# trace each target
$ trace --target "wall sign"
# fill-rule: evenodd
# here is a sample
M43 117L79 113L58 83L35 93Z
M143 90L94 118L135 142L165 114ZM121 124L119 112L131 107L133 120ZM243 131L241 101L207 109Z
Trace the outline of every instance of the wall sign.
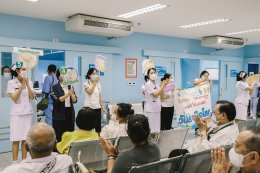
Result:
M125 61L125 74L126 78L137 78L137 58L126 58Z

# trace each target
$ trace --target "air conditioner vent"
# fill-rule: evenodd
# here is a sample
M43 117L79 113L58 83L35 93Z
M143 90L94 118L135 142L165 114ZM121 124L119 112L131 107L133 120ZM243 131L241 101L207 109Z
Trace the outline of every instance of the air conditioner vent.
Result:
M109 28L118 29L120 30L131 31L131 26L122 25L110 23Z
M243 47L245 44L245 40L241 38L237 38L231 37L220 36L216 35L217 36L210 36L202 38L201 45L207 47L215 48L219 49L223 49L227 48L231 49Z
M84 20L84 25L93 26L97 27L108 28L109 24L107 23L95 21L89 20Z
M72 32L77 32L89 34L100 35L111 37L121 37L129 35L134 32L134 28L132 23L131 22L118 20L111 19L99 17L86 15L82 14L76 14L72 16L67 18L67 20L65 24L66 30Z

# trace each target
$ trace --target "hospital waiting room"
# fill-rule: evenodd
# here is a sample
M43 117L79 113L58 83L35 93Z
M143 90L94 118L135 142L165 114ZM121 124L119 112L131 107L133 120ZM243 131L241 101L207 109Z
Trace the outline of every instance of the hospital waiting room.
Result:
M260 173L260 12L260 0L254 0L133 0L94 0L0 0L0 64L1 68L0 89L0 173Z

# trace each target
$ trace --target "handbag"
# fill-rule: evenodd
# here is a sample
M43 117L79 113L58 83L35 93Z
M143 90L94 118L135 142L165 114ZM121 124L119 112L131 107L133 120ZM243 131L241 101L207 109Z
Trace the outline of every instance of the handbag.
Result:
M45 93L43 98L42 99L37 105L37 110L41 110L44 111L48 106L48 98L49 94L47 93ZM52 75L52 80L53 78L52 83L50 89L51 91L51 87L53 86L54 81L54 77Z

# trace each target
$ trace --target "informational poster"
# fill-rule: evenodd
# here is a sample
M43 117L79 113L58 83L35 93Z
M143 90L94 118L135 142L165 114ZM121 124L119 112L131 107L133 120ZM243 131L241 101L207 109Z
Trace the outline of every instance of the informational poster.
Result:
M126 78L137 78L137 58L126 58L125 61L125 74Z
M166 73L166 66L155 66L156 72L157 70L157 75L160 76L164 76Z
M142 72L145 76L147 71L147 70L151 68L154 68L154 62L150 59L145 59L144 61L143 59L142 66Z
M237 77L237 71L235 70L230 70L230 77Z
M98 71L103 72L105 72L106 61L106 57L101 55L97 55L95 61L95 67Z
M193 129L197 127L196 123L194 122L193 117L194 115L198 115L200 118L205 119L211 117L212 109L211 98L210 89L210 85L208 84L182 90L175 90L174 95L174 100L175 112L177 119L179 128L180 127L184 127L191 128Z

